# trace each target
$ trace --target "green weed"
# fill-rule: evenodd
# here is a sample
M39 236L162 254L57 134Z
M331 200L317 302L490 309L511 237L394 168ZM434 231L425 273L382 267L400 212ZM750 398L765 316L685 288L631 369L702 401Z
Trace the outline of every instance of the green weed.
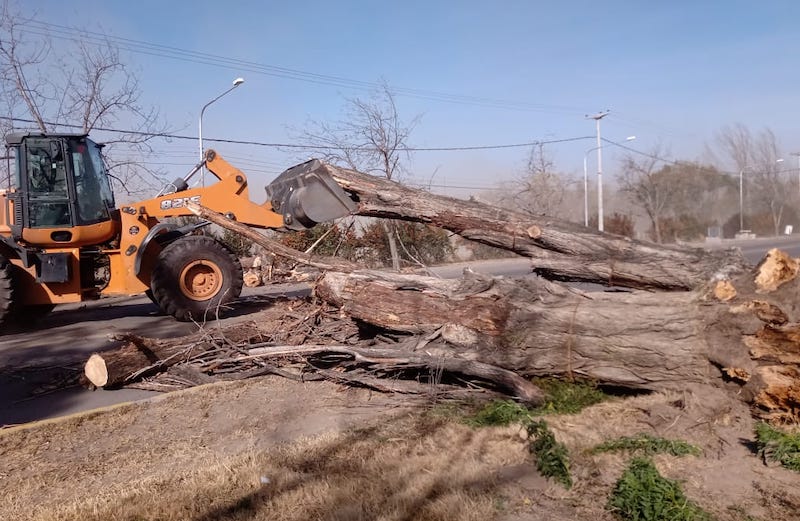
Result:
M755 430L756 438L756 442L760 456L766 461L773 461L778 462L783 466L793 471L800 472L800 434L791 434L780 431L769 425L763 422L756 425Z
M608 399L608 396L593 385L586 383L569 382L553 379L535 379L534 384L541 388L545 394L545 402L540 406L530 409L511 400L495 400L482 407L476 412L465 419L466 423L475 427L494 426L502 426L514 423L523 423L535 416L551 414L574 414L589 406Z
M530 418L530 411L525 407L511 400L494 400L483 407L470 417L466 418L466 424L476 427L497 426L505 426L514 423L519 423L524 422Z
M656 454L668 454L673 456L700 455L701 452L699 448L684 441L678 440L670 440L658 437L654 437L645 433L641 433L634 436L627 436L605 442L593 448L590 452L595 453L624 451L641 454L648 456Z
M609 500L608 507L623 521L711 521L711 516L694 503L686 498L678 482L663 478L650 460L643 458L635 458L617 482Z
M579 382L572 382L549 378L533 379L533 383L543 390L546 396L544 404L532 410L533 415L560 414L575 414L588 407L606 400L610 397L591 383Z
M536 457L537 468L542 475L560 482L567 488L571 488L573 482L569 470L569 464L568 451L565 445L557 441L544 420L530 420L526 427L529 444L529 452Z

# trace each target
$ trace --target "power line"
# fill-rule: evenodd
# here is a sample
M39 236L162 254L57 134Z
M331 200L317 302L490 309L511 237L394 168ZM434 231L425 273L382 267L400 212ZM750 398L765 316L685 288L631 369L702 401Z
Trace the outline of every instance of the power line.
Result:
M32 20L21 24L29 32L36 35L89 43L95 45L106 45L111 41L121 48L131 52L183 61L228 68L232 67L254 73L306 82L362 90L371 90L382 88L381 84L338 76L321 74L196 51L110 35L104 33L86 30L80 30L61 25ZM509 109L572 114L586 113L583 109L577 108L456 94L405 87L390 87L391 92L400 95L433 101Z
M621 143L615 142L605 138L601 138L602 141L613 145L639 155L660 161L667 163L677 165L681 161L662 157L652 154L645 152L640 151L628 146Z
M641 156L649 158L669 164L674 165L679 165L688 162L663 157L653 154L634 149L621 143L615 142L602 137L602 141L603 141ZM794 173L798 171L796 168L775 169L774 174ZM735 176L739 176L739 171L733 171L717 169L715 170L721 174Z
M490 145L460 146L446 147L413 147L403 148L403 151L416 152L445 151L461 151L518 148L577 141L591 139L595 136L580 136L568 138L545 140L538 140L521 143ZM342 148L335 146L322 146L307 144L274 143L244 140L237 140L213 138L204 138L204 141L229 144L236 144L278 148L287 148L313 150L337 150ZM143 131L116 129L105 127L95 127L91 130L98 131L136 135L144 137L190 140L197 141L198 137L160 132L156 133ZM75 124L67 124L45 121L44 124L55 127L63 127L83 130L83 126ZM30 119L0 116L0 119L23 123L37 123L37 121Z

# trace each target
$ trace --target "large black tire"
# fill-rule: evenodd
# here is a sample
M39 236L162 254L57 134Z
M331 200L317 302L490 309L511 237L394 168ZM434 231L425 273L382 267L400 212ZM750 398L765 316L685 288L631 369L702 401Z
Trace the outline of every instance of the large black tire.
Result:
M7 317L9 317L14 307L14 287L12 274L13 266L7 258L0 253L0 328L2 328Z
M181 321L196 321L201 322L222 312L225 305L239 296L243 285L243 272L239 260L225 246L208 236L194 235L180 238L163 249L154 268L151 279L151 289L154 299L164 312Z

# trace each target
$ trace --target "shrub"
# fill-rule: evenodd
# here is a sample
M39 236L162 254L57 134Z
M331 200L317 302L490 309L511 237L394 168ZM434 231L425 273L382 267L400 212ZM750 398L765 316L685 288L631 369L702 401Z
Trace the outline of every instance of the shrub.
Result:
M625 236L630 238L634 238L635 230L633 219L630 215L615 212L609 216L604 216L604 231L615 234ZM598 229L598 218L595 214L594 216L590 216L588 225L590 229Z
M353 261L357 260L357 252L361 243L350 225L345 228L338 223L320 223L310 229L292 232L285 234L280 238L280 242L286 246L299 251L305 251L320 240L313 252L320 255L341 257Z
M511 400L494 400L480 409L472 416L466 419L466 423L475 427L496 426L503 426L518 422L523 422L530 419L530 411L525 407Z
M233 254L239 257L245 257L249 256L254 245L253 241L234 231L227 229L223 229L221 235L210 233L214 238L229 248Z
M414 265L419 261L426 265L431 265L444 262L452 255L453 249L447 232L442 229L418 223L399 221L391 221L386 224L398 235L398 249L401 260L410 265ZM367 247L374 253L376 262L382 266L391 266L391 254L387 236L382 222L376 220L366 226L360 239L363 246Z

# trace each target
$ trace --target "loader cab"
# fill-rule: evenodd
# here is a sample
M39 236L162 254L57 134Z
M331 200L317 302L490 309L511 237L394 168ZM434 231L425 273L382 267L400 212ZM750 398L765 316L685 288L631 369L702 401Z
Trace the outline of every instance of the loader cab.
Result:
M114 211L115 203L109 180L100 152L101 146L88 139L86 135L68 134L13 133L6 137L7 144L13 153L15 165L9 196L13 209L11 231L14 239L38 247L77 247L103 243L115 236L117 228Z

